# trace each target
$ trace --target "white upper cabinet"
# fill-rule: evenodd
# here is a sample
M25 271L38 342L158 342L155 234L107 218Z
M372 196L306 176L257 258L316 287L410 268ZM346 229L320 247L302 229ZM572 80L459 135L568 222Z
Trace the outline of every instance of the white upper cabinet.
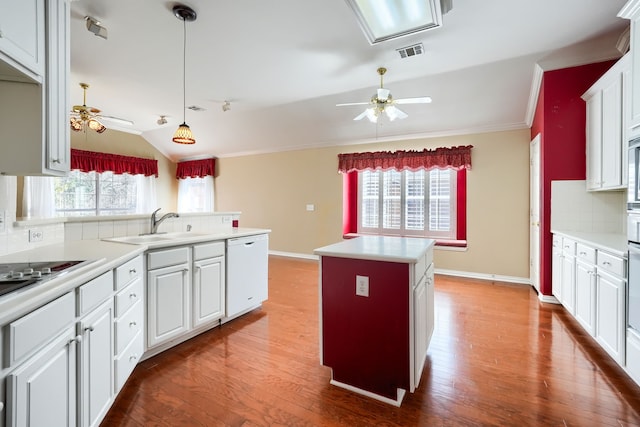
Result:
M69 32L70 10L68 0L42 0L38 4L39 12L31 25L37 27L38 34L42 34L43 46L40 50L43 57L37 76L22 67L23 73L21 78L18 73L12 76L6 74L12 57L8 56L11 52L3 52L4 33L0 34L0 119L0 144L3 148L3 155L0 159L0 174L13 175L63 175L70 169L69 107L68 84L70 64L69 45ZM0 0L0 33L5 19L5 10L10 2L12 8L20 10L32 1L11 2ZM22 68L11 68L15 71Z
M45 0L0 0L0 58L14 68L29 75L37 80L37 76L43 76L45 72L45 26L44 22L45 12Z
M640 0L630 0L625 5L620 12L619 16L630 20L631 30L630 34L631 74L631 82L630 87L625 88L625 94L629 95L630 115L630 120L627 125L629 133L627 138L631 139L640 136L640 29L639 25L640 21Z
M586 124L587 190L614 190L625 189L627 185L626 167L627 137L626 125L629 108L628 103L630 97L624 95L628 81L627 75L631 59L629 55L625 55L604 74L582 97L586 102Z

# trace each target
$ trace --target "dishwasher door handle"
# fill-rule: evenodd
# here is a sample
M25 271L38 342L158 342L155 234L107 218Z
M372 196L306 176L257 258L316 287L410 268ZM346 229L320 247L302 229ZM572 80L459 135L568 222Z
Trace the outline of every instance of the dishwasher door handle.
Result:
M256 242L247 242L243 244L245 245L243 246L251 246Z

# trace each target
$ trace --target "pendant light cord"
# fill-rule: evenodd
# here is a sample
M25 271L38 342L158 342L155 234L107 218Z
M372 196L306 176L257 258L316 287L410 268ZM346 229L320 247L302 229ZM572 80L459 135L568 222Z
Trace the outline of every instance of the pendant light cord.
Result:
M186 122L186 20L183 16L182 21L183 19L183 124L187 123Z

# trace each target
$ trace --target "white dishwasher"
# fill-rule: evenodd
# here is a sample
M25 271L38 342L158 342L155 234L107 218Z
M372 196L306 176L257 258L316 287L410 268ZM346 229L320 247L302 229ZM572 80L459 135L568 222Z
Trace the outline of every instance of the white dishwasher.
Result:
M245 237L227 239L227 268L226 272L227 278L227 289L226 316L227 320L252 309L259 307L268 297L268 234L261 234Z

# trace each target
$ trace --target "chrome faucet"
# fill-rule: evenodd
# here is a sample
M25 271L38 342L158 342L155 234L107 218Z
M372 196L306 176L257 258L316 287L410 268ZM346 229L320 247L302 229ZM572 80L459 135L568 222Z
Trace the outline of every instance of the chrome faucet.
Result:
M165 219L173 217L179 217L179 214L170 212L164 215L158 219L156 219L156 216L157 212L161 210L161 208L156 209L151 215L151 229L150 234L156 234L158 226L162 223Z

